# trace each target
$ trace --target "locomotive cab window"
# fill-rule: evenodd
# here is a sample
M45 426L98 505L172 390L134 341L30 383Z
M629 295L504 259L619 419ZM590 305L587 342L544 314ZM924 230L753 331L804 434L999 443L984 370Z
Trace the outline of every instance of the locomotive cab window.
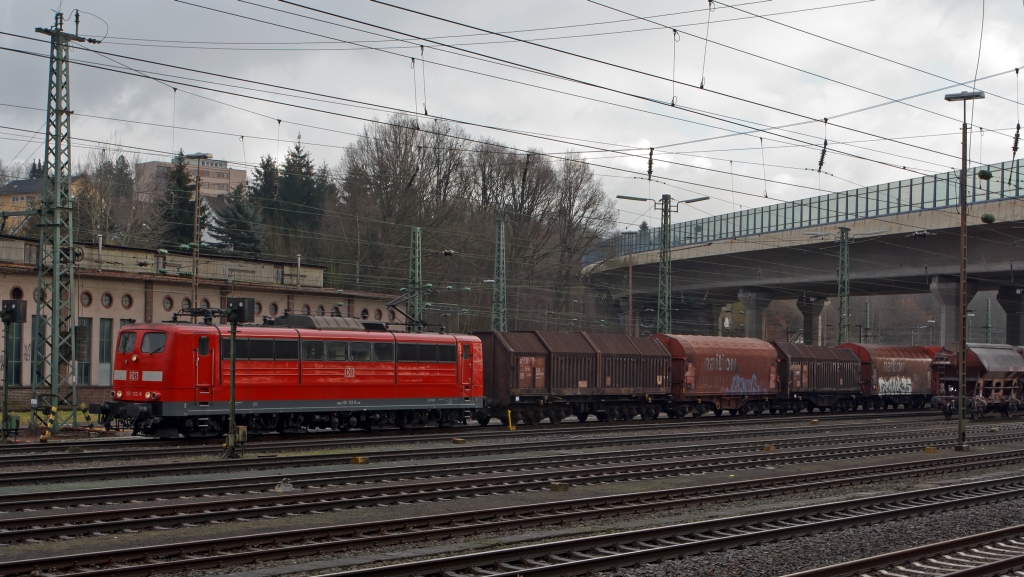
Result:
M249 358L253 360L274 360L274 341L270 339L250 339L249 344Z
M348 342L344 341L327 341L325 344L325 358L329 361L344 361L348 360Z
M299 356L298 340L274 340L274 358L278 360L298 360Z
M200 336L198 340L197 351L200 356L205 356L209 355L210 351L210 340L208 336ZM144 344L145 347L145 341Z
M166 333L154 333L146 333L143 337L142 344L140 350L143 353L153 354L162 353L166 342Z
M394 343L373 343L373 356L375 361L387 361L389 362L394 361L395 352L394 347Z
M368 361L372 360L371 343L367 342L351 342L349 345L350 360L357 361Z
M243 360L249 358L249 339L235 339L235 356L236 360ZM231 356L231 343L230 338L222 338L221 351L221 356L222 360L230 360Z
M117 352L124 354L132 352L134 349L137 336L136 332L122 332L119 338Z
M454 345L438 345L437 348L438 354L437 358L438 362L453 363L457 361L457 347Z
M314 341L304 340L302 343L302 360L324 360L324 353L325 345L324 341Z
M400 343L397 345L398 361L409 362L414 362L418 361L417 345L413 343Z
M437 345L429 344L418 344L418 356L420 362L436 362L438 359L438 349Z

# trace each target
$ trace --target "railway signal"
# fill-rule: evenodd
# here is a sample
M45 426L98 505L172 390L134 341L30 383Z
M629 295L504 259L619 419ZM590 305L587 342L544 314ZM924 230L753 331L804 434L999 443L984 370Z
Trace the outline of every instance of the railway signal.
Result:
M237 427L236 422L236 341L237 324L242 323L253 323L255 316L255 298L228 298L227 308L224 312L224 317L230 324L230 392L228 430L223 457L228 458L237 458L241 456L236 453L236 449L240 449L244 455L244 447L247 435L246 427Z
M12 323L26 323L27 302L23 300L3 300L0 309L0 318L4 325L4 338L5 348L2 366L3 373L2 406L2 422L0 422L0 441L7 442L10 431L18 429L16 423L12 428L8 410L8 372L7 368L9 360L8 349L13 350L13 354L18 354L17 350L9 346L9 328Z

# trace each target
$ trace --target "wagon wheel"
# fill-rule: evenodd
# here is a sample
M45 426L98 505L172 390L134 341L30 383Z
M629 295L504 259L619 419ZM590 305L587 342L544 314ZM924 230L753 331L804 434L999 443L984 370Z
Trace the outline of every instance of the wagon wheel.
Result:
M589 413L574 413L574 415L578 420L581 424L582 423L586 422L589 417Z
M715 415L720 417L723 413L723 410L721 409L714 409L714 413Z
M947 404L942 407L942 411L944 415L947 420L952 419L954 412L951 405Z
M478 416L476 419L479 425L484 427L488 426L489 422L490 422L491 418L490 416Z
M975 409L970 411L972 420L979 420L983 418L984 414L985 413L981 410L979 409Z

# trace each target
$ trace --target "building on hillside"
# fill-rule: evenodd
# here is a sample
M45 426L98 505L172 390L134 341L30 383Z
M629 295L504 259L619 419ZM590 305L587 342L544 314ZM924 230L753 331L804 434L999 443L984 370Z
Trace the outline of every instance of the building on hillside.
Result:
M280 316L286 311L297 314L336 315L371 320L395 321L394 313L385 306L389 295L324 287L324 268L302 264L300 277L298 263L201 255L198 269L200 282L199 303L191 303L191 254L137 248L76 244L82 251L75 270L76 312L80 346L87 354L77 362L77 383L80 388L91 385L110 386L114 343L118 329L129 323L167 321L181 308L202 307L224 308L228 297L254 297L258 316ZM0 299L27 300L29 322L11 326L11 337L3 346L8 363L6 376L10 385L30 386L33 353L38 347L33 345L37 288L38 239L0 235Z
M0 211L11 212L16 212L33 209L37 207L42 193L45 180L41 178L31 178L20 180L12 180L0 188ZM8 217L0 233L10 233L17 234L25 231L21 230L29 218L24 216ZM71 191L73 195L78 194L84 181L77 177L73 177L71 183Z
M222 160L207 159L198 161L203 195L214 197L225 195L237 185L246 182L246 171L228 167L228 163ZM162 190L166 182L166 175L173 166L172 162L152 161L136 164L136 183L143 183L143 187L155 190ZM195 179L197 161L193 160L187 163L189 172Z

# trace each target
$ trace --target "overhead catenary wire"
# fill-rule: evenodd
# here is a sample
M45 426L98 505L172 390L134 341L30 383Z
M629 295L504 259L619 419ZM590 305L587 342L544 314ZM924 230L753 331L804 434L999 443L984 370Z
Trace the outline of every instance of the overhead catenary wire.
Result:
M703 89L705 85L705 69L707 56L710 25L710 20L712 13L714 10L714 0L708 0L708 11L705 34L705 41L702 62L700 88Z

